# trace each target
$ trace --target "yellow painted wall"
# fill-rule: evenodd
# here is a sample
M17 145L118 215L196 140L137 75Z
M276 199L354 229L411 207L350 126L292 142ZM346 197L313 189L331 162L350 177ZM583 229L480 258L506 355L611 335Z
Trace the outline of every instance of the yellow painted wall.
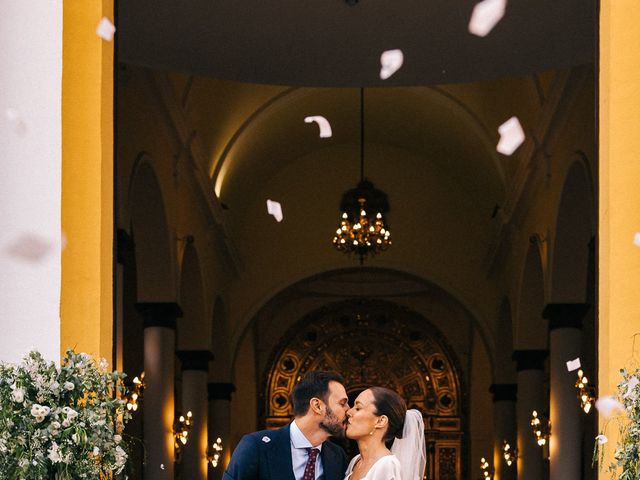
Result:
M113 0L92 1L80 0L65 0L63 7L62 149L62 227L68 242L62 256L61 329L61 351L69 347L111 359L112 353L112 332L113 181L113 43L106 42L96 35L96 28L103 15L113 20Z
M637 129L640 124L640 31L640 3L634 0L602 0L601 5L600 30L600 117L599 150L600 154L599 263L599 396L613 392L619 380L618 370L630 362L632 346L632 334L640 332L640 248L633 244L634 235L640 228L640 139ZM607 455L610 460L615 442L613 427L607 430L610 439ZM609 478L603 468L600 474L601 478Z

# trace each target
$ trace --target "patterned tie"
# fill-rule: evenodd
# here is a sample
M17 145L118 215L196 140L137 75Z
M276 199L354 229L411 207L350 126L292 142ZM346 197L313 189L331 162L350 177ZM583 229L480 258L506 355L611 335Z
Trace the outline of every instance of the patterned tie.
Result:
M303 476L303 480L315 480L315 469L316 461L319 450L315 448L306 448L307 452L308 452L309 456L304 472Z

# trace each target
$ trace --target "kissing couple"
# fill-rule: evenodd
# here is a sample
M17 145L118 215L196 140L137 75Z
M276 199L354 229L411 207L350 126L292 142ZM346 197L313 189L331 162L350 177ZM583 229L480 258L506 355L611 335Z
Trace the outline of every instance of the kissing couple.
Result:
M314 371L304 376L293 389L292 396L294 420L286 426L277 430L265 430L245 435L239 443L223 476L224 480L422 480L426 463L423 416L418 410L407 410L405 402L396 392L383 387L371 387L361 392L350 408L343 377L334 372ZM327 440L331 437L346 437L357 442L359 452L347 466L346 454L342 448Z

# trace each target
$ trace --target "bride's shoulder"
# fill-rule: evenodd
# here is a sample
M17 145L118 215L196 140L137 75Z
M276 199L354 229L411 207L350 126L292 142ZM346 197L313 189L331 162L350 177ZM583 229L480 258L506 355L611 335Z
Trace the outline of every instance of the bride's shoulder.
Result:
M380 460L384 462L398 464L399 466L399 461L396 455L392 454L382 457Z
M371 480L401 480L400 471L400 465L399 461L395 455L386 455L378 460L371 470L372 478Z
M395 469L396 467L400 467L399 461L395 455L392 454L381 457L374 465L377 469L386 469L384 470Z

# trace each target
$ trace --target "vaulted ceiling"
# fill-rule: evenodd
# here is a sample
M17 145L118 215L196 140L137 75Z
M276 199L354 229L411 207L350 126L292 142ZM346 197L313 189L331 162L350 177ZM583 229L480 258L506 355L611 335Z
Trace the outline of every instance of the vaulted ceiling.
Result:
M476 81L530 73L590 62L594 59L595 0L563 0L513 1L508 4L505 17L487 37L479 38L468 33L467 27L475 1L419 0L283 0L275 1L253 0L192 0L185 2L170 0L118 1L119 57L122 61L170 70L207 75L233 80L284 85L329 86L418 85ZM403 49L406 66L389 80L383 82L378 77L380 52L391 49Z

